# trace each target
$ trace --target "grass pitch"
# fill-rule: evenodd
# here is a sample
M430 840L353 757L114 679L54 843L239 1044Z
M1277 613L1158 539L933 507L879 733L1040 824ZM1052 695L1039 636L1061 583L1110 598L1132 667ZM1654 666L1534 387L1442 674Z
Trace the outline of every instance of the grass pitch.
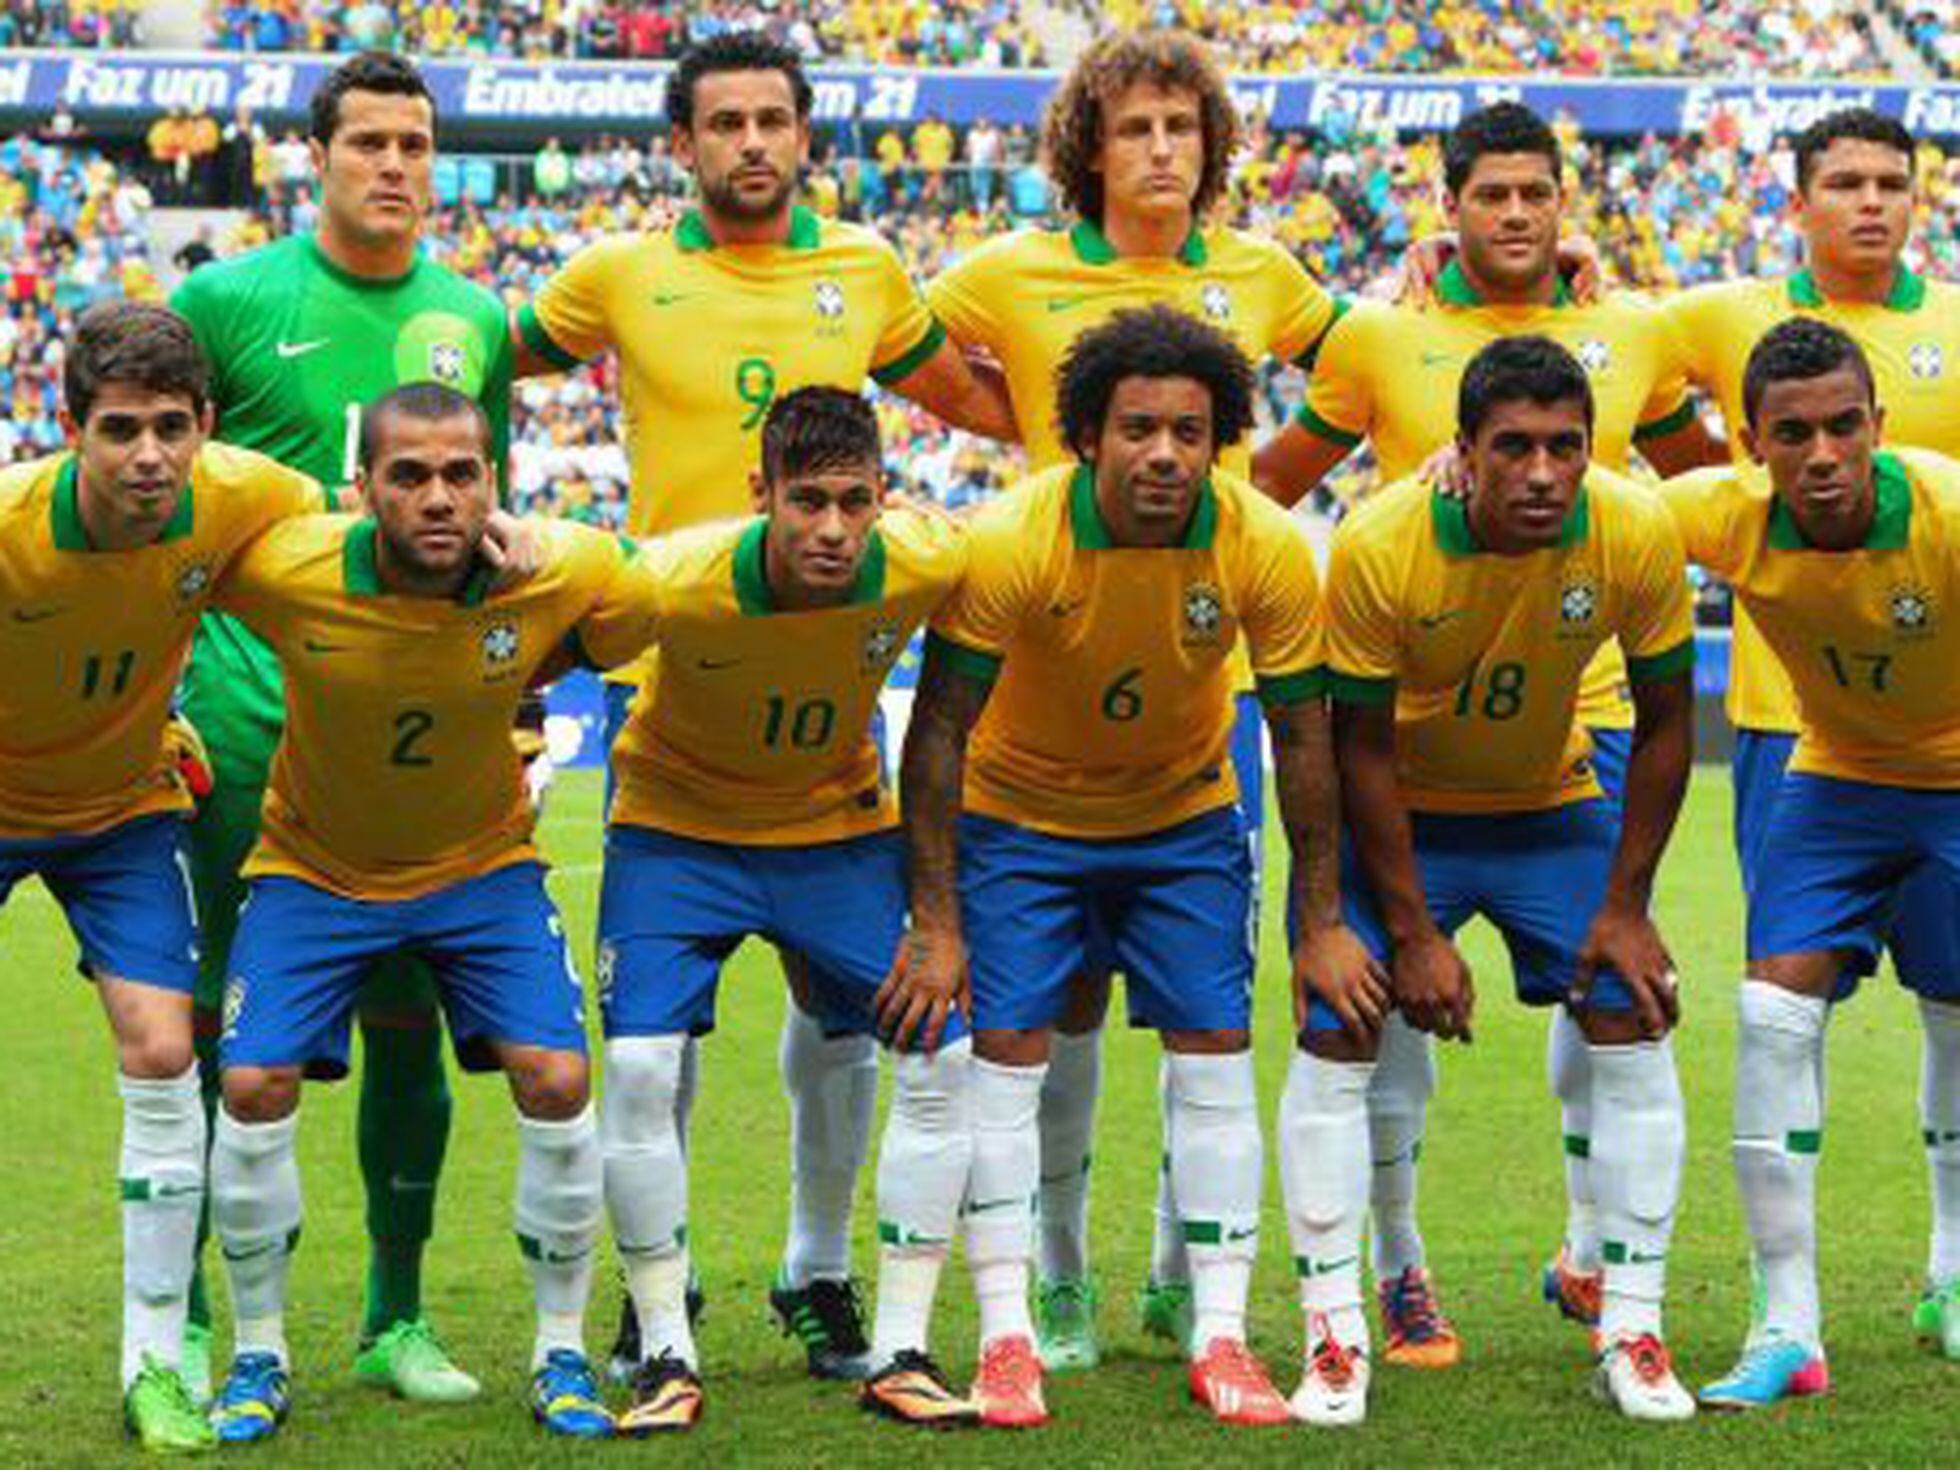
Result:
M774 1061L783 989L768 953L751 945L729 967L694 1130L692 1239L710 1300L701 1338L710 1404L703 1426L683 1441L571 1447L544 1440L524 1410L530 1293L509 1227L515 1156L511 1111L498 1078L455 1079L459 1106L428 1270L428 1311L461 1362L485 1379L485 1398L461 1409L408 1408L355 1385L349 1371L364 1263L351 1086L308 1088L300 1143L307 1213L288 1317L297 1363L295 1417L259 1463L509 1466L562 1459L765 1465L984 1464L1023 1454L1085 1464L1285 1463L1310 1457L1362 1464L1753 1462L1859 1464L1926 1462L1943 1455L1960 1373L1914 1345L1907 1321L1923 1267L1927 1195L1916 1117L1918 1038L1911 1002L1888 980L1869 985L1832 1025L1830 1107L1820 1190L1824 1285L1835 1394L1747 1419L1707 1417L1674 1429L1635 1429L1589 1401L1583 1337L1537 1300L1537 1276L1564 1219L1556 1114L1544 1081L1544 1018L1515 1004L1495 936L1478 926L1466 940L1481 985L1476 1045L1447 1050L1424 1156L1422 1218L1445 1302L1466 1342L1466 1364L1442 1375L1378 1369L1370 1423L1353 1433L1221 1431L1186 1402L1178 1363L1136 1330L1131 1298L1147 1264L1158 1135L1155 1038L1111 1030L1095 1174L1094 1231L1107 1362L1096 1374L1050 1379L1051 1428L1016 1439L985 1433L928 1440L859 1414L845 1390L804 1379L799 1349L777 1336L764 1305L785 1219L785 1115ZM8 1209L0 1214L0 1465L92 1465L134 1457L121 1435L115 1378L120 1240L114 1175L119 1126L109 1040L54 903L33 883L16 891L0 920L14 1020L0 1035ZM1726 777L1702 768L1662 879L1659 913L1685 982L1678 1056L1689 1100L1690 1156L1672 1263L1669 1336L1691 1385L1727 1369L1741 1338L1749 1300L1746 1240L1727 1160L1734 986L1740 973L1742 910L1729 845ZM586 964L599 887L598 779L584 772L560 780L544 827L557 895ZM1254 1339L1286 1391L1297 1378L1298 1317L1269 1139L1266 1226L1253 1301ZM1269 871L1257 1045L1268 1126L1284 1075L1289 1033L1276 862ZM934 1345L958 1378L971 1368L975 1325L962 1265L946 1276ZM617 1292L604 1271L588 1328L595 1356L608 1342ZM869 1169L859 1212L858 1267L871 1273Z

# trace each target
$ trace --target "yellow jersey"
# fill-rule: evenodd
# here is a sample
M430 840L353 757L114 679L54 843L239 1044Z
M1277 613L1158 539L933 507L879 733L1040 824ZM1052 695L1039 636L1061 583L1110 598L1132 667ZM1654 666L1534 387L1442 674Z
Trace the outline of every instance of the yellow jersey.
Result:
M1316 358L1298 420L1313 435L1347 449L1369 440L1384 485L1406 478L1456 437L1458 387L1469 359L1494 339L1523 334L1544 334L1569 349L1587 370L1595 401L1592 458L1612 470L1625 473L1639 441L1672 433L1687 425L1695 412L1673 334L1661 312L1643 297L1618 292L1590 306L1574 303L1561 280L1552 304L1498 305L1484 302L1454 260L1437 279L1437 306L1424 310L1387 303L1364 303L1343 317L1328 334ZM1611 642L1603 646L1580 692L1579 719L1590 728L1631 728L1624 658Z
M760 428L774 399L802 386L828 385L857 390L868 376L888 384L902 380L936 352L944 336L889 243L862 226L821 219L799 207L785 243L761 245L716 245L699 213L689 211L670 232L605 238L576 253L517 316L526 345L563 369L612 349L616 352L631 474L627 529L643 537L750 511L750 472L758 467Z
M1747 459L1740 433L1746 423L1742 387L1747 357L1763 335L1779 322L1797 315L1813 316L1839 326L1860 344L1873 370L1878 400L1885 410L1884 441L1960 457L1960 417L1952 409L1960 384L1960 287L1922 277L1901 266L1889 297L1881 304L1827 302L1807 268L1785 279L1756 279L1701 286L1670 298L1665 309L1681 343L1688 375L1718 402L1738 464ZM1788 676L1741 605L1735 615L1727 702L1731 721L1737 728L1794 733L1799 727L1797 701Z
M973 737L966 768L965 809L1048 833L1083 838L1121 838L1157 832L1234 801L1238 793L1227 746L1234 716L1230 656L1242 634L1262 697L1269 702L1297 703L1322 695L1319 596L1312 552L1304 532L1289 514L1230 473L1216 472L1202 490L1183 540L1172 548L1116 547L1098 508L1092 472L1083 466L1061 466L1038 474L983 507L971 523L972 546L966 578L930 626L943 655L970 677L998 681Z
M0 679L0 839L93 834L143 815L190 809L164 745L171 700L212 587L247 544L280 519L324 506L317 483L252 451L211 443L199 451L177 510L156 542L127 550L103 551L92 548L80 513L77 463L70 452L0 470Z
M1875 456L1876 515L1862 547L1835 553L1811 548L1757 467L1708 469L1667 481L1661 493L1679 523L1689 557L1727 580L1794 688L1801 730L1789 769L1891 786L1960 789L1960 621L1960 464L1928 451L1900 448Z
M612 750L615 791L609 820L616 824L651 827L707 841L766 846L837 841L891 826L898 816L870 730L880 692L914 632L946 597L966 568L967 535L936 516L901 510L883 515L872 533L848 604L819 610L783 611L775 606L764 570L765 519L755 518L696 528L648 543L646 551L657 589L658 653L654 675L642 686Z
M537 859L521 762L509 734L518 704L536 667L569 639L586 661L604 667L637 657L654 635L653 579L632 545L596 529L561 521L542 522L541 568L516 587L493 593L482 569L455 599L402 596L383 591L378 566L373 520L331 514L296 519L267 534L232 566L214 599L273 648L285 674L286 722L265 795L259 841L243 866L247 876L292 876L353 899L393 902L415 898L517 862Z
M1574 717L1583 672L1600 645L1618 637L1635 682L1680 677L1693 663L1692 606L1681 539L1654 491L1597 466L1591 467L1555 546L1516 556L1485 553L1474 540L1466 505L1417 478L1400 481L1358 507L1336 532L1329 560L1326 600L1328 685L1333 699L1352 704L1395 702L1399 783L1410 809L1448 813L1493 813L1544 809L1602 794L1592 767L1590 736Z
M1338 313L1336 304L1282 245L1223 225L1194 230L1174 258L1121 257L1097 225L1083 220L1066 232L1025 228L991 240L939 275L927 288L927 301L957 342L985 347L1005 372L1019 428L1033 471L1074 461L1073 450L1062 442L1056 420L1056 373L1077 336L1122 309L1166 304L1227 331L1254 364L1269 358L1297 360L1310 355ZM1222 452L1221 465L1241 478L1250 472L1250 445L1243 443Z

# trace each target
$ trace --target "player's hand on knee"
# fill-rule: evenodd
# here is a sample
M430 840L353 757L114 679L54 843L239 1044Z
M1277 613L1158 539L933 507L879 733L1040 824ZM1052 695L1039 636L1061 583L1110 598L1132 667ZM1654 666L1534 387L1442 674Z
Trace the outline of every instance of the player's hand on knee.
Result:
M503 591L521 584L537 573L543 562L543 538L537 523L528 517L518 517L500 509L490 512L479 554L495 573L492 590Z
M1673 961L1651 917L1643 911L1609 902L1597 912L1582 946L1569 1002L1578 1010L1588 1003L1597 972L1607 969L1617 974L1629 989L1642 1034L1652 1040L1665 1036L1679 1021L1677 978Z
M916 1040L917 1048L929 1053L936 1050L950 1013L963 1006L968 984L963 946L959 937L915 928L906 933L893 964L873 999L878 1032L894 1049L901 1049Z
M1472 1040L1471 1023L1474 1006L1474 986L1470 970L1453 944L1440 932L1433 928L1395 946L1390 969L1394 1005L1413 1027L1445 1039Z
M1330 924L1304 930L1294 954L1294 1016L1296 1033L1306 1027L1312 1001L1317 999L1332 1010L1346 1032L1361 1043L1375 1039L1391 1005L1389 975L1352 930L1344 924Z

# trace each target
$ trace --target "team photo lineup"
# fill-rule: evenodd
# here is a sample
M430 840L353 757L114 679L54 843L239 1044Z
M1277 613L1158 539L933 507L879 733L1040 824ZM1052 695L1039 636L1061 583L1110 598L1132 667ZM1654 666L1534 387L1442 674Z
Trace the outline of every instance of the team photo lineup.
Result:
M822 140L808 49L752 28L675 41L658 156L676 183L559 258L536 233L492 290L485 211L441 199L446 124L421 61L343 38L283 162L306 193L161 281L70 237L104 286L40 324L62 281L10 279L7 382L19 377L0 475L0 943L17 948L36 878L114 1047L122 1278L118 1377L107 1274L84 1282L90 1441L189 1454L293 1436L346 1370L412 1415L494 1396L424 1301L423 1274L528 1279L532 1340L502 1333L526 1396L496 1410L524 1440L663 1437L740 1415L763 1365L722 1376L703 1311L766 1310L824 1389L806 1432L858 1407L899 1427L1074 1430L1071 1385L1111 1372L1116 1282L1139 1336L1162 1347L1133 1412L1250 1428L1420 1421L1424 1384L1495 1372L1416 1220L1425 1135L1490 1051L1491 1013L1529 1008L1537 1109L1503 1147L1562 1176L1563 1211L1533 1221L1536 1309L1571 1339L1566 1376L1526 1373L1523 1395L1609 1430L1834 1397L1819 1251L1828 1023L1896 978L1913 1018L1873 1042L1918 1088L1926 1260L1889 1262L1863 1288L1893 1330L1854 1361L1960 1361L1960 632L1959 287L1913 266L1926 195L1955 188L1942 155L1877 106L1833 106L1781 134L1775 247L1700 174L1705 220L1668 235L1684 180L1653 160L1623 166L1521 100L1486 100L1383 166L1364 255L1244 218L1246 160L1289 169L1300 219L1356 186L1272 146L1236 102L1221 41L1132 6L1056 72L1028 150L1047 202L1023 212L1009 161L845 167ZM693 1255L690 1186L737 966L768 1009L781 1085L737 1104L787 1121L739 1178L778 1264L754 1303ZM1148 1244L1148 1262L1091 1263L1090 1178L1123 1026L1155 1035L1154 1194L1100 1192ZM518 1139L494 1144L506 1259L464 1260L434 1230L451 1138L501 1129L450 1073L503 1073ZM1663 1322L1678 1209L1719 1176L1690 1162L1703 1134L1739 1204L1719 1207L1730 1337L1688 1345ZM1729 898L1700 912L1739 935L1741 973L1696 973L1658 893L1710 781ZM580 774L559 771L554 688L593 687L595 921L572 923L551 873ZM356 1097L355 1172L301 1192L301 1100L343 1077ZM62 144L0 144L7 190L115 215L116 171L68 182ZM359 1301L309 1280L311 1218L345 1203L359 1223ZM843 206L845 187L938 206L964 238L941 256ZM1728 1017L1716 1075L1687 1076L1673 1040L1690 995ZM1674 287L1619 282L1728 225L1752 234ZM1287 1336L1256 1329L1276 1172ZM1710 607L1729 627L1725 722L1697 710ZM607 190L602 149L544 189L556 137L537 156L537 186L572 210ZM359 1323L345 1362L293 1353L306 1317ZM42 430L28 416L30 353L48 365ZM36 1215L9 1239L54 1249L64 1224ZM97 1051L77 1095L110 1109Z

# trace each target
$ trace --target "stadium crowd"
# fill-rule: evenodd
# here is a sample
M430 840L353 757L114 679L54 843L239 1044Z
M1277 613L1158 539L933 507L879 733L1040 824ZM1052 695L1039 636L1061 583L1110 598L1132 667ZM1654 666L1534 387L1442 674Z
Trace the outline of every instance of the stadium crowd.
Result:
M1454 0L1438 6L1411 0L1287 0L1225 7L1194 0L1114 0L1103 6L1075 2L1092 27L1174 23L1204 34L1234 71L1269 73L1315 68L1394 72L1557 72L1577 76L1729 75L1851 79L1881 71L1866 7L1847 0L1719 0L1642 0L1630 5L1604 5L1595 0ZM794 5L768 0L625 4L612 0L431 0L210 0L205 27L209 45L237 51L347 51L380 46L426 55L662 59L726 29L762 29L790 42L811 59L912 65L1042 66L1049 62L1032 8L1009 0L830 0ZM9 0L0 11L0 45L100 46L130 43L138 0ZM1950 0L1894 0L1893 17L1936 67L1954 60Z

